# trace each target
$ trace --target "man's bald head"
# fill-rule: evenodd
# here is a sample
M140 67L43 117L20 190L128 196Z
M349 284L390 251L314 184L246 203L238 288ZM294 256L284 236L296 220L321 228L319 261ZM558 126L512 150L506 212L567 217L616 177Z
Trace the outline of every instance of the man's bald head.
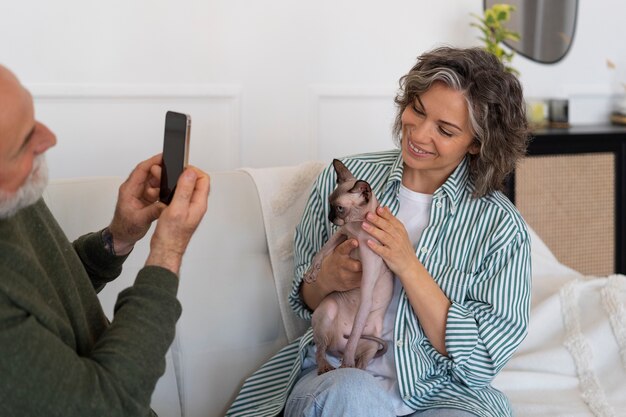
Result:
M25 107L32 106L32 97L28 91L22 85L16 75L5 66L0 65L0 140L3 140L3 134L11 130L10 128L13 121L11 119L15 117L15 108L20 107L19 111L23 111Z
M0 95L4 92L9 89L19 88L23 88L19 80L14 73L4 66L0 64Z
M56 143L56 137L47 127L35 119L33 100L28 90L24 88L14 73L4 66L0 65L0 218L5 218L12 215L20 209L34 203L42 193L47 180L47 171L45 165L44 152Z

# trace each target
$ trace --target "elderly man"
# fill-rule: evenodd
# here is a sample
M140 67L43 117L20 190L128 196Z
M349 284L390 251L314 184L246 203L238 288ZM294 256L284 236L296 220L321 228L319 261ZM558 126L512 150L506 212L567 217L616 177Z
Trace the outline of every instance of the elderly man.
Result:
M165 355L174 337L175 325L182 309L176 297L181 259L191 237L206 211L210 180L207 174L195 168L189 168L181 175L174 198L168 207L158 201L161 156L157 155L137 165L120 189L113 220L102 231L84 235L71 244L54 219L41 197L47 181L44 153L57 142L54 133L35 119L32 97L9 70L0 65L0 416L143 416L154 415L150 408L151 395L158 379L165 371ZM120 293L111 323L105 317L96 294L108 282L119 276L124 261L136 242L146 234L152 221L158 219L145 266L139 271L133 286Z

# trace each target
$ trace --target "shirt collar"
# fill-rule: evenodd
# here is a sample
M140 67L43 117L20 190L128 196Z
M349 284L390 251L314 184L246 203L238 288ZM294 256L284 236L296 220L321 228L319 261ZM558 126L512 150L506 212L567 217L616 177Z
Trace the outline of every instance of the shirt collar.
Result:
M452 206L456 206L461 198L467 191L472 192L474 188L469 180L469 158L467 155L451 174L441 187L436 190L433 196L435 198L442 195L446 195L450 199ZM397 190L399 190L402 178L404 163L400 150L397 157L392 166L388 180L385 186L385 190L388 191L393 187Z
M466 194L469 189L470 193L472 187L469 180L469 158L467 155L451 174L441 187L435 191L435 197L444 193L449 198L453 206L457 205L462 196Z
M398 150L398 155L391 168L390 174L388 178L387 182L385 186L385 190L388 191L394 186L398 191L401 184L402 179L403 167L404 166L402 156L402 152Z

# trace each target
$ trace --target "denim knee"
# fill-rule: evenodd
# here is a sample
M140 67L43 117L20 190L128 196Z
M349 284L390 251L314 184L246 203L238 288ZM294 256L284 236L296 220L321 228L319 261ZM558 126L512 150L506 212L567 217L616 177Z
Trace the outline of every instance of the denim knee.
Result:
M368 393L368 395L375 396L382 391L381 387L372 375L360 369L354 368L339 368L318 376L320 390L328 390L343 396L353 392L362 393Z
M303 375L294 388L288 399L285 416L308 416L323 417L353 415L382 417L386 416L395 417L392 405L386 392L373 376L362 370L351 368L340 368L318 376L315 369Z

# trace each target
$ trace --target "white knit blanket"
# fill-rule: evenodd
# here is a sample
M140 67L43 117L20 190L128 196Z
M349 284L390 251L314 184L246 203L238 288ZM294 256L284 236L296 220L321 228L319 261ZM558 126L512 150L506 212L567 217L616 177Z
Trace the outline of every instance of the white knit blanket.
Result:
M626 416L626 275L614 275L607 277L584 277L573 273L558 290L533 303L529 333L519 350L496 379L494 385L505 392L510 397L516 417L533 416L568 416L603 417ZM534 280L552 280L555 276L535 275Z
M309 162L296 166L255 169L247 168L242 169L252 177L257 187L262 209L270 258L274 276L278 298L287 337L290 342L300 336L308 328L309 323L297 317L289 305L288 298L294 277L293 243L295 228L300 220L314 181L325 165L320 162Z

